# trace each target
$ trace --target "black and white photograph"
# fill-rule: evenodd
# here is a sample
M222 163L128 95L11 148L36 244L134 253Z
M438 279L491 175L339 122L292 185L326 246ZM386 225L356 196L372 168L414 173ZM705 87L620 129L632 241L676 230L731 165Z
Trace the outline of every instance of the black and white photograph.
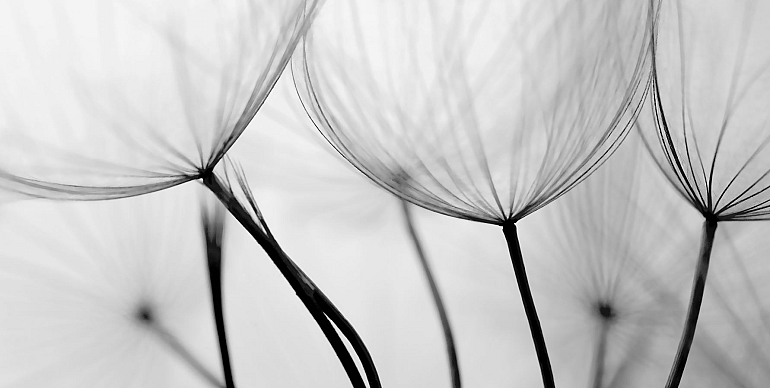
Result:
M0 388L767 388L770 381L770 0L0 0Z

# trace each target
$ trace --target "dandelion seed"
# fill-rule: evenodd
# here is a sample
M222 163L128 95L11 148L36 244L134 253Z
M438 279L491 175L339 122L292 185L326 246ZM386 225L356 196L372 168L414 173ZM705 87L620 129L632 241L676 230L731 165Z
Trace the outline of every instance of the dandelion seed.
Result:
M216 165L254 117L283 70L297 42L307 28L316 0L281 0L235 1L224 4L201 1L109 1L82 0L73 3L12 1L3 4L3 45L7 49L1 62L0 82L5 86L0 96L1 179L9 188L29 195L70 199L101 199L131 196L162 189L196 179Z
M59 2L35 3L18 1L3 4L10 51L0 62L0 82L5 86L0 93L0 186L22 194L48 198L92 200L128 197L165 189L198 179L216 194L269 253L293 287L332 342L357 388L365 384L329 319L341 330L361 357L372 387L378 387L374 366L357 334L338 310L279 248L258 211L254 197L245 195L246 206L239 202L214 174L214 170L259 110L290 58L296 44L306 30L319 2L315 0L247 0L222 3L178 1L162 2L85 0L64 5Z
M767 219L770 187L767 144L770 140L767 109L770 55L767 27L756 18L769 10L770 2L762 1L722 2L718 1L698 2L679 1L663 3L654 38L654 80L650 100L652 109L651 122L642 121L641 130L649 150L670 182L704 217L703 236L692 292L690 308L667 388L677 387L684 371L690 346L695 333L717 226L720 221Z
M590 174L622 142L642 101L649 77L647 44L650 32L648 2L608 2L512 3L499 1L471 2L358 2L328 2L319 13L293 64L295 82L304 106L320 131L344 158L379 185L411 203L448 216L503 226L506 235L545 384L554 386L544 341L521 258L515 223L558 198Z

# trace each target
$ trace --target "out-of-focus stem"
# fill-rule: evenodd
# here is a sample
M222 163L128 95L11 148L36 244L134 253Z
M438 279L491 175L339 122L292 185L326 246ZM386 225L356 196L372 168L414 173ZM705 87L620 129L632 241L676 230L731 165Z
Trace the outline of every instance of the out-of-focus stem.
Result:
M516 226L514 222L507 222L503 224L503 232L507 242L517 283L533 341L542 376L543 383L545 388L555 388L553 373L542 329L528 281L524 264Z
M163 327L150 316L141 318L143 322L150 331L157 335L159 339L178 355L194 370L204 379L214 387L221 388L226 388L213 373L212 373L193 356L183 345L177 338Z
M707 217L704 222L699 256L695 272L691 296L684 327L676 355L667 381L666 388L677 388L680 384L690 350L694 337L705 288L706 281L715 234L718 225L716 217Z
M461 380L458 360L454 338L446 309L440 292L420 239L416 229L411 211L411 206L408 202L401 200L404 217L407 229L411 240L413 244L431 293L432 298L437 310L442 328L445 341L450 369L452 387L457 388L461 388Z
M604 382L606 354L609 330L611 326L611 321L605 318L601 318L599 332L599 336L596 345L594 360L594 372L591 387L594 388L601 388Z
M331 302L323 295L315 284L297 266L280 247L277 242L262 229L251 217L250 213L245 208L213 173L210 172L201 176L203 184L212 191L228 210L252 236L262 248L293 289L326 337L336 354L347 374L353 386L357 388L367 388L356 365L347 348L327 316L330 310L334 310L341 316L336 308L330 308ZM347 327L340 327L340 330L350 342L357 354L366 372L370 388L381 388L379 378L369 353L358 336L351 336L350 331L355 332L349 322ZM339 326L339 321L347 322L332 315L332 319Z
M203 225L209 275L212 299L212 304L220 352L225 383L225 388L235 388L227 342L226 331L224 319L222 296L222 240L224 229L224 220L217 209L213 219L209 217L204 207L204 213Z

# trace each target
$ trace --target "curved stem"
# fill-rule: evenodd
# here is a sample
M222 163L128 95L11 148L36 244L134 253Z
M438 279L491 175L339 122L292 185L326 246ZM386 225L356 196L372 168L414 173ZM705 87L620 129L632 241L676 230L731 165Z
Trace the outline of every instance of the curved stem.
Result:
M381 388L381 383L373 359L370 354L363 341L352 325L327 296L318 288L316 288L313 297L314 302L350 343L361 362L371 388ZM303 279L308 276L293 262L289 262Z
M711 217L707 217L703 225L703 229L700 250L694 278L690 301L686 317L685 325L671 371L665 388L677 388L680 384L694 336L704 293L706 281L714 239L717 226L717 220Z
M514 222L506 222L503 226L503 233L507 242L518 287L529 326L535 349L541 372L543 382L545 388L555 388L555 384L552 369L547 351L545 340L532 296L526 273L518 237L516 226Z
M447 312L431 268L420 239L415 227L410 205L407 201L401 200L402 208L408 233L413 244L418 257L425 277L428 283L433 301L438 313L444 336L451 375L452 387L457 388L461 388L461 381L460 372L454 337L451 328Z
M235 386L227 342L226 331L224 319L222 296L222 238L224 230L224 214L218 209L215 210L214 218L210 218L208 213L204 207L203 212L203 228L206 245L207 263L211 290L212 304L220 352L225 383L225 388L235 388Z
M320 289L316 293L316 301L322 310L331 320L350 343L362 363L370 388L381 388L381 383L372 358L362 339L355 330L352 325Z
M336 354L347 374L354 388L367 388L352 357L325 313L318 304L320 292L318 288L296 265L280 247L276 241L270 236L254 221L246 208L236 199L231 191L212 173L207 173L201 177L204 185L211 190L230 212L252 236L262 248L295 292L323 332ZM370 364L364 366L366 371L374 371L374 376L366 374L372 388L379 388L379 379L370 357L361 357L357 349L357 353L363 364L367 364L368 359ZM355 347L355 341L343 332Z

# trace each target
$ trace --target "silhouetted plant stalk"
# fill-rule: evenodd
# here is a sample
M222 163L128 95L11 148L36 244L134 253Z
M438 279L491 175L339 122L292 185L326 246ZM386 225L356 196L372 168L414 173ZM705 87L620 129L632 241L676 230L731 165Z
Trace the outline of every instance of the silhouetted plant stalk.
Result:
M717 219L709 217L704 222L700 250L698 260L696 266L691 295L687 310L685 325L666 387L678 387L680 383L694 337L704 293L713 244L717 227Z
M433 301L438 313L445 343L449 365L452 387L456 388L460 388L462 384L457 352L455 342L446 308L422 243L415 226L410 203L400 200L407 230L419 260L422 271L428 284Z
M512 262L514 272L532 337L545 388L554 388L555 386L552 368L547 350L543 332L532 295L523 259L516 226L514 222L503 224L503 233L506 239Z
M543 335L527 279L515 223L552 202L589 176L623 141L640 108L650 82L649 38L653 13L650 1L565 1L558 4L484 1L474 2L436 0L416 1L359 1L326 2L294 57L292 69L296 87L306 111L328 142L356 168L386 190L411 203L447 216L501 226L506 238L546 388L555 386Z
M750 387L760 387L766 385L770 363L767 351L767 340L770 333L765 322L766 304L761 291L756 287L763 287L768 274L766 264L766 248L767 224L752 223L740 225L734 223L723 225L720 229L720 243L713 247L711 272L706 293L711 305L704 305L699 318L697 338L693 342L693 346L699 346L710 362L712 368L721 372L730 380L721 386ZM737 246L733 240L733 235L743 240ZM746 272L751 268L751 273ZM753 262L747 263L747 259Z
M223 256L222 249L225 217L224 208L220 205L208 206L204 203L201 207L202 221L210 285L213 311L225 383L225 388L235 388L227 342L226 328L224 317L222 291L222 278Z
M203 183L222 203L235 218L252 236L267 254L295 292L324 334L337 355L354 387L367 387L359 371L345 344L337 333L338 329L351 345L363 367L370 388L382 387L373 361L363 341L350 323L314 283L289 257L280 247L262 218L258 208L242 175L236 171L236 178L251 210L247 209L236 196L230 187L212 172L203 172L201 178ZM254 216L260 221L255 221Z
M653 36L653 91L650 95L652 123L639 121L649 151L668 180L704 218L703 234L695 272L690 303L680 343L670 373L667 388L678 388L685 368L688 354L694 336L706 281L711 251L718 221L767 220L770 216L770 134L768 102L770 48L766 41L770 28L756 16L770 13L770 1L699 1L677 0L663 2Z

